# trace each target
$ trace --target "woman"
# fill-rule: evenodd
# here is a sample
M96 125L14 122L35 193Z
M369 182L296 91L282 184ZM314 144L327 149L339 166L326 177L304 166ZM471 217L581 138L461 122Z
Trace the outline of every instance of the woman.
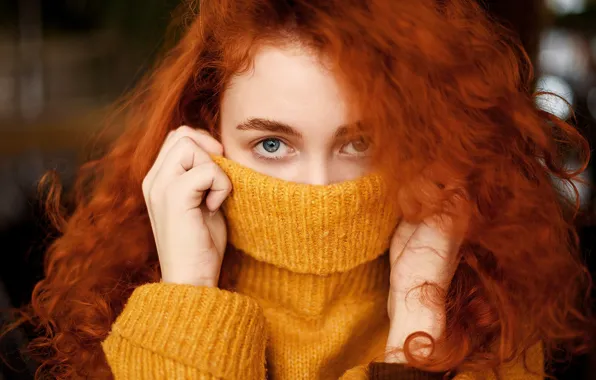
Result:
M441 378L447 373L461 379L492 377L531 379L543 377L543 351L548 359L555 344L566 343L573 349L581 350L590 320L577 305L589 281L580 260L568 206L551 185L551 177L569 181L576 176L563 167L560 142L579 148L582 162L587 163L587 144L570 125L534 108L528 59L509 33L492 23L473 1L353 1L207 0L191 6L192 24L128 105L127 129L104 157L83 167L76 188L77 209L62 224L62 235L48 251L46 277L36 286L29 315L45 333L30 345L42 360L42 370L57 378L290 378Z

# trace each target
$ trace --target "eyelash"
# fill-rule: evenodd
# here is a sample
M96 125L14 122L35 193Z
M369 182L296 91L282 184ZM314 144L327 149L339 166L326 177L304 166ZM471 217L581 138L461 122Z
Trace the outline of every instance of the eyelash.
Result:
M279 137L270 136L261 139L254 143L252 149L254 154L257 158L269 161L279 161L284 159L287 157L273 156L269 156L261 154L256 151L256 148L260 145L265 141L270 140L278 140L283 144L287 145L285 146L289 146L289 145L286 141Z

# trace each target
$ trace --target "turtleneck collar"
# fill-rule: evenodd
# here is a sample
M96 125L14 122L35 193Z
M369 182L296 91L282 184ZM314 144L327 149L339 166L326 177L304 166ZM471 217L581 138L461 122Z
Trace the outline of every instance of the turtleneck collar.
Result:
M398 210L389 199L386 185L379 175L371 174L355 180L329 185L310 185L285 181L262 174L222 157L213 157L231 180L233 189L223 208L228 224L228 240L231 245L257 260L296 273L322 275L348 271L364 263L372 261L387 251L391 236L399 218Z
M389 202L387 188L379 176L371 175L352 181L326 186L317 186L287 182L264 175L226 159L217 156L216 161L231 179L233 190L222 208L227 219L229 247L225 254L220 277L220 287L248 296L258 302L267 321L268 341L267 356L268 372L272 378L291 379L310 377L336 379L347 369L382 358L389 329L389 321L386 310L390 270L387 252L391 236L399 218L394 202Z

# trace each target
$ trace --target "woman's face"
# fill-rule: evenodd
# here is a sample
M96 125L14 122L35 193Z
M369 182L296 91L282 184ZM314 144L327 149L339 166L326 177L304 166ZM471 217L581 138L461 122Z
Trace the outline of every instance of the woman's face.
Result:
M255 56L254 69L233 78L224 93L221 106L221 139L226 157L261 173L293 182L324 185L357 178L367 173L370 168L370 147L358 127L358 120L348 120L347 103L333 74L322 66L314 55L302 47L263 47Z

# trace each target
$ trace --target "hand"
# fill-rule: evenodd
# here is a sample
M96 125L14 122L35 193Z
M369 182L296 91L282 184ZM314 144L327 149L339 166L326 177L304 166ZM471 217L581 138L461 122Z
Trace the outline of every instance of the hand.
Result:
M231 191L231 182L218 165L213 162L209 154L223 155L222 145L206 132L183 126L168 135L153 166L144 179L142 187L153 231L159 258L163 282L213 287L217 286L222 261L227 239L226 225L220 207Z
M407 363L402 350L406 339L410 334L420 331L428 333L436 341L443 336L445 325L445 296L458 264L458 252L462 239L454 237L449 219L434 216L417 225L401 222L393 236L390 248L390 259L391 265L390 288L388 303L388 311L391 323L387 346L387 362ZM431 342L426 338L422 337L414 339L409 349L412 353L423 358L430 355L430 349L423 346ZM418 287L422 284L436 284L439 289L427 287Z

